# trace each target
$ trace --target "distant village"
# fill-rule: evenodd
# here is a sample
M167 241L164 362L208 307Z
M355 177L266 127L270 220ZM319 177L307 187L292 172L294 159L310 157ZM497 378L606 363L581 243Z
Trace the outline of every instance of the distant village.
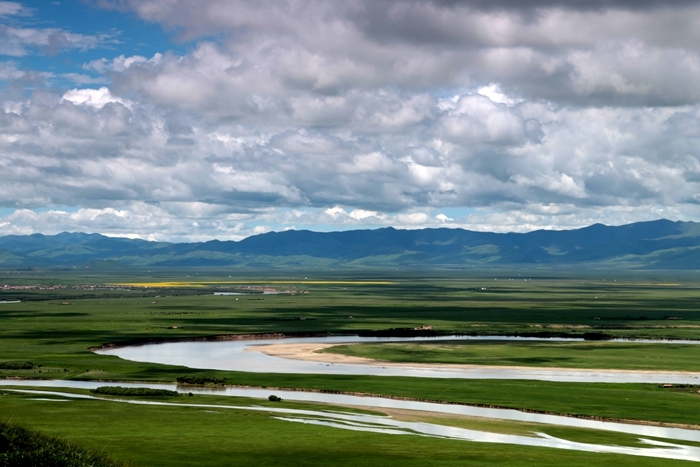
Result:
M73 290L98 290L121 291L128 291L131 289L120 286L98 285L93 285L85 284L68 286L63 284L45 285L14 285L2 284L0 286L0 290L4 291L13 290L43 290L47 291L68 289Z
M24 291L31 290L44 291L67 290L100 291L130 291L135 288L131 286L106 285L82 284L68 286L64 284L57 284L47 285L43 284L27 285L17 285L1 284L0 291ZM217 287L216 290L233 290L237 293L248 294L300 294L309 293L308 290L284 289L280 289L268 286L248 285L243 286L225 287ZM135 287L138 289L156 289L161 287L148 286L146 287Z
M277 294L288 294L309 293L308 290L285 289L283 290L268 286L238 286L234 287L234 290L239 293L248 293Z

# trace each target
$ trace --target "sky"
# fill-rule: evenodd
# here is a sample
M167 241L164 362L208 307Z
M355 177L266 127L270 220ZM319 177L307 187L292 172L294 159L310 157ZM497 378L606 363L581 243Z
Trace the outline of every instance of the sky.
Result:
M498 232L577 228L596 223L616 225L659 218L700 222L700 2L685 0L205 0L38 0L0 2L0 235L78 231L163 241L239 240L254 234L290 229L330 231L393 226L408 229L445 227Z

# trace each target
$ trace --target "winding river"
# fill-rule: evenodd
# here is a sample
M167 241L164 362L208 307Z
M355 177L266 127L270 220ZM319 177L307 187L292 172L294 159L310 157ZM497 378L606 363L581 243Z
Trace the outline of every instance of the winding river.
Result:
M487 408L347 395L275 390L275 394L286 400L357 406L381 409L400 409L542 424L543 430L552 425L625 433L639 437L643 447L616 446L578 442L557 438L542 432L534 432L529 436L493 433L428 423L407 422L379 416L237 405L188 404L108 399L121 403L187 406L209 408L266 411L276 418L290 422L320 425L337 428L401 435L411 434L481 442L514 444L584 451L700 461L700 447L678 444L677 441L700 443L700 430L628 424L522 412L517 410ZM700 383L700 373L603 370L577 370L501 367L479 367L429 366L328 363L276 357L259 351L263 346L289 344L332 344L366 342L389 342L455 340L544 340L529 338L495 337L446 337L430 339L370 338L354 336L327 337L211 342L182 342L104 349L95 352L138 362L179 365L194 368L250 372L398 376L441 378L518 379L585 382ZM173 384L135 383L115 383L59 380L34 381L0 380L0 387L36 394L37 404L97 397L58 392L50 389L61 388L91 389L100 386L146 387L196 393L259 398L268 398L270 389L181 387ZM674 343L699 344L699 341L673 341ZM663 345L665 341L637 341Z
M494 409L368 397L289 391L275 391L276 395L292 401L309 401L374 408L399 409L452 414L536 423L541 424L543 432L548 424L632 434L638 436L644 447L635 447L585 443L559 438L537 431L528 436L488 432L421 422L410 422L374 415L253 406L156 402L138 400L110 399L87 395L58 392L56 388L92 389L101 386L119 386L177 390L199 394L212 394L245 397L266 398L270 391L263 389L227 388L216 390L188 386L184 388L171 384L135 383L114 383L58 380L34 381L0 380L0 386L9 390L34 395L34 400L46 403L53 402L67 402L77 399L95 399L120 403L213 409L226 409L264 411L278 419L290 422L321 425L336 428L399 435L419 435L477 442L512 444L592 452L609 453L694 461L700 462L700 447L677 444L676 440L700 443L700 431L685 429L626 424L520 412L516 410ZM20 387L34 387L34 390L20 389Z
M572 341L572 339L549 339L506 337L499 336L471 338L462 336L450 336L434 338L379 338L352 336L332 336L326 337L225 341L221 342L179 342L104 349L95 352L102 355L110 355L137 362L180 365L192 368L247 372L346 375L400 376L435 378L486 379L519 379L567 382L596 382L700 384L700 373L688 372L566 369L554 368L496 367L441 365L391 365L330 363L275 357L255 350L256 347L283 344L339 344L343 343L460 340ZM677 344L699 345L700 341L672 341ZM638 340L634 342L663 344L668 341L648 341Z

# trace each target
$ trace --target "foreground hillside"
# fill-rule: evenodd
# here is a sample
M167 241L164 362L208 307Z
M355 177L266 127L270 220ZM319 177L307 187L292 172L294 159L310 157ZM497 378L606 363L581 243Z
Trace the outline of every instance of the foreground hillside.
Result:
M309 267L338 266L358 267L429 266L477 267L498 265L593 266L640 268L691 269L700 267L700 223L658 220L613 227L599 224L575 230L501 234L454 229L399 230L392 228L323 233L307 231L274 232L250 237L238 242L217 240L200 243L170 243L108 237L97 234L69 233L47 236L41 234L0 237L0 265L7 267L68 266L91 266L97 268L117 268L125 266L297 266Z

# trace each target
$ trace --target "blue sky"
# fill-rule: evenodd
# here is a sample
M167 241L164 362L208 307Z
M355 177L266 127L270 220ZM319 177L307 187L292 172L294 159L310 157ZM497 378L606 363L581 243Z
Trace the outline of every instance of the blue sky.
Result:
M263 232L286 229L339 230L393 226L399 228L454 227L501 232L575 228L598 222L615 225L650 219L700 220L700 27L700 5L689 0L664 2L529 0L440 0L260 1L225 0L79 0L70 1L0 1L0 235L81 231L163 240L239 239Z
M109 79L94 70L86 69L84 65L93 61L122 54L129 56L138 55L150 57L161 51L168 50L180 53L186 53L186 44L171 40L174 35L166 33L159 25L142 20L135 14L116 14L112 11L99 8L87 2L72 0L59 2L41 1L36 0L24 2L4 2L21 5L25 10L18 15L5 15L5 25L19 29L30 30L53 30L59 33L71 33L94 39L94 43L87 46L53 45L27 45L21 54L5 54L21 69L48 72L57 75L50 83L53 89L70 89L79 83L61 75L80 74L96 80L100 83L109 83Z

